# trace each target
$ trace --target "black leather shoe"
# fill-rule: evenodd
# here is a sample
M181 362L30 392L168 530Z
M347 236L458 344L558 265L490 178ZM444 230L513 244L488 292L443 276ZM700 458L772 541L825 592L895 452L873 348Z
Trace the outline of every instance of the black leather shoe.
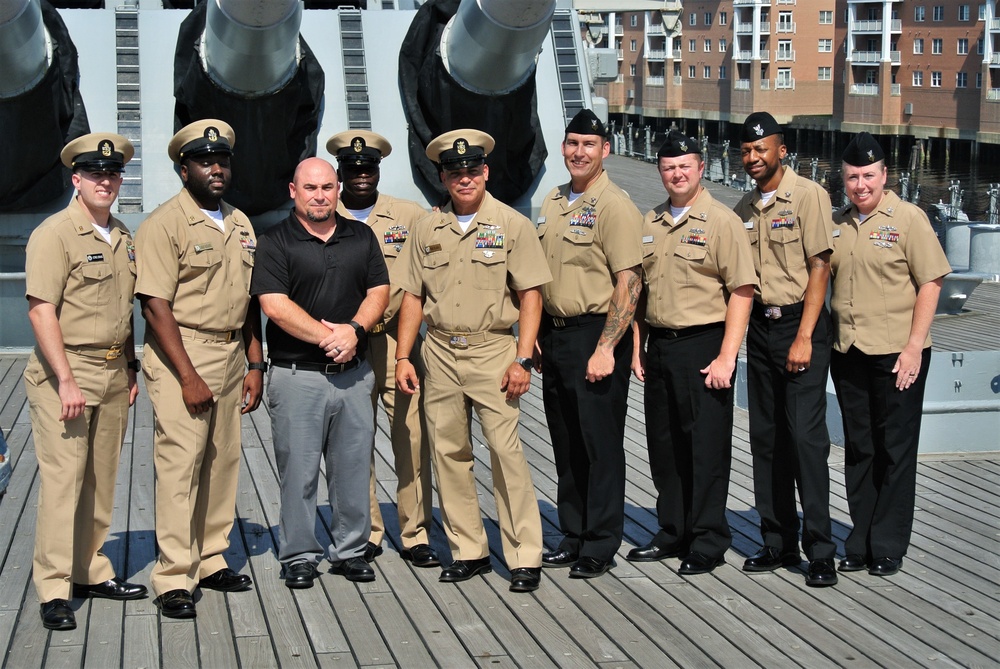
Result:
M841 559L838 566L838 570L842 572L852 572L866 570L868 567L864 556L858 554L846 555L845 558Z
M902 564L902 558L881 557L874 560L869 570L869 575L882 576L890 576L896 574L899 570Z
M46 629L53 630L72 630L76 628L75 614L69 606L67 601L63 599L55 599L40 605L40 614L43 625Z
M147 595L147 589L144 585L128 583L117 577L101 583L95 584L73 584L73 598L105 598L115 600L133 600L143 598Z
M749 572L759 572L772 571L783 566L796 566L800 564L801 558L798 551L781 552L776 547L764 546L754 555L746 559L743 566L743 570Z
M252 584L252 579L248 576L240 574L227 567L221 569L207 577L203 578L199 581L199 587L214 590L225 592L236 592L248 589Z
M312 587L314 581L317 576L317 570L315 565L308 561L300 561L284 567L282 577L285 582L286 587L293 589L307 589Z
M636 562L649 562L658 561L672 557L679 557L685 554L686 550L676 546L661 546L651 541L650 543L644 546L631 549L625 558L629 561Z
M595 578L600 576L609 571L614 564L613 560L603 560L588 556L582 556L571 566L569 578Z
M427 544L417 544L410 548L401 550L399 554L402 559L410 562L416 567L427 568L440 566L440 561L435 551Z
M330 569L331 573L344 576L347 580L355 582L370 582L375 580L376 576L374 571L363 557L353 557L337 563L333 563Z
M684 558L677 572L682 575L695 575L708 573L714 570L718 566L726 563L724 557L714 558L710 557L698 552L692 552Z
M511 583L509 589L512 592L530 592L538 589L540 582L541 567L535 567L533 568L525 567L516 568L511 571Z
M575 563L578 559L578 554L565 550L558 549L550 552L543 553L542 558L542 566L548 568L558 568L569 567Z
M181 589L175 589L167 592L155 599L154 603L160 611L163 616L176 619L187 619L196 617L196 610L192 595L187 590Z
M363 557L365 561L370 563L383 553L383 548L382 546L369 541L366 546Z
M450 565L442 570L439 580L441 582L459 582L468 580L477 575L482 574L490 573L492 569L489 556L483 558L474 560L456 560Z
M838 577L834 567L834 562L832 558L821 558L810 561L805 582L807 586L814 587L826 587L835 585L838 581Z

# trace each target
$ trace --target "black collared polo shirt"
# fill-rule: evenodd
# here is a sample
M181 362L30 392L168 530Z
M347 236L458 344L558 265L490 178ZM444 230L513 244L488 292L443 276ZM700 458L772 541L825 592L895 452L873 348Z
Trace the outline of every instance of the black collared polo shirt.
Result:
M266 294L284 294L314 318L336 323L347 323L353 318L370 288L389 284L388 272L377 238L366 224L336 215L336 229L330 239L324 242L307 231L292 212L289 217L259 235L250 293L255 296ZM268 321L266 328L267 353L272 359L300 362L331 362L319 347L288 334L272 321Z

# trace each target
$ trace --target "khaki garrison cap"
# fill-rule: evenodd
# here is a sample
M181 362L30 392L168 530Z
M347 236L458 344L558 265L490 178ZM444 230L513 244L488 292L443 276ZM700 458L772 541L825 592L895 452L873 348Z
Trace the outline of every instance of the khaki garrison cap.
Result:
M68 143L60 153L61 162L70 169L82 169L92 171L108 171L123 172L124 166L134 157L134 147L128 139L120 135L111 133L91 133L75 139Z
M214 153L231 155L235 144L235 133L232 127L223 121L216 119L204 119L192 123L184 127L173 136L168 145L168 154L173 162L180 163L183 159L209 153Z
M457 169L477 166L483 164L487 155L492 151L495 145L494 139L487 133L473 129L458 129L440 135L431 141L426 148L425 155L432 161L438 164L441 169Z
M328 152L335 156L339 165L376 165L391 153L392 148L387 139L373 132L362 130L348 130L332 136L327 142L326 147Z

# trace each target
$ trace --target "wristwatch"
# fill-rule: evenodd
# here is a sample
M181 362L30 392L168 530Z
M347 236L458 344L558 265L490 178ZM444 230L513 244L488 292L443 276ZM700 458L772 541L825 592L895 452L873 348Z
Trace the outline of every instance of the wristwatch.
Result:
M253 371L258 370L266 373L268 368L268 364L265 360L261 362L248 362L247 367L248 371Z
M136 359L137 360L132 360L127 362L127 367L137 373L141 370L141 365L140 361Z
M365 329L357 322L353 320L349 323L354 330L357 338L359 341L363 338L366 333Z
M533 363L531 358L525 357L515 357L514 361L527 371L530 372L533 368Z

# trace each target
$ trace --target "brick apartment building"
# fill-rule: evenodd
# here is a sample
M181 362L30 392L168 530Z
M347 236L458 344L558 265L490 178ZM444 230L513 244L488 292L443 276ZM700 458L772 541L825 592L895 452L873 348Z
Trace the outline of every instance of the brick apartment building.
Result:
M1000 2L978 3L942 0L575 0L587 46L617 49L618 81L595 86L595 93L608 99L610 113L633 120L666 119L696 122L701 133L707 124L719 123L720 134L727 135L727 124L740 123L751 111L766 110L789 127L854 133L864 129L877 135L968 140L979 143L1000 144Z

